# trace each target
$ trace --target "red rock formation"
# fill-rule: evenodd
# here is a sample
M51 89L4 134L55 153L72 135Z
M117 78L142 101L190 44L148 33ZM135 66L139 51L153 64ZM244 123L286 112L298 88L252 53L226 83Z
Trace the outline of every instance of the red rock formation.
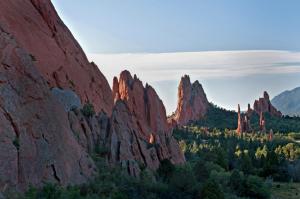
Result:
M254 111L258 114L265 113L269 113L273 116L280 117L282 116L282 113L279 111L271 104L268 93L265 91L263 95L263 98L259 98L259 100L255 100L253 107Z
M109 134L109 144L111 153L110 162L115 164L119 162L128 167L129 173L132 175L137 175L140 171L137 162L139 162L151 169L157 169L162 159L170 159L173 163L178 164L183 163L185 160L183 155L179 148L178 144L171 134L171 130L168 126L165 108L161 100L158 96L153 88L147 84L144 89L143 83L135 76L133 78L128 71L123 71L120 75L120 79L114 78L113 95L117 97L111 120L111 130Z
M238 105L238 126L236 132L237 130L238 135L240 135L245 132L249 132L251 129L250 120L248 114L241 114L240 107L239 103ZM249 111L249 107L248 105L248 109Z
M19 44L19 45L30 53L38 69L47 82L50 87L70 88L76 92L80 97L82 102L89 101L93 103L97 112L102 109L109 114L112 112L113 100L111 94L111 90L107 81L96 65L88 61L86 56L80 46L74 38L71 33L59 17L54 8L50 0L14 0L12 1L0 1L0 23L2 27L5 27L6 31L12 34Z
M259 126L260 128L261 133L262 132L266 132L266 124L265 119L262 111L260 114Z
M269 141L273 141L274 133L273 135L273 130L271 128L269 134L268 139Z
M93 162L88 155L77 142L71 132L68 122L67 114L64 109L52 95L46 82L35 68L32 56L19 46L13 35L9 34L0 23L0 190L4 192L7 187L13 187L22 190L30 184L34 186L39 186L46 182L55 182L62 185L83 183L87 181L95 171L95 167ZM14 3L22 3L28 1L1 1L0 11L4 2L14 2L11 7L4 6L8 9L14 9ZM24 12L26 12L27 7L24 7Z
M197 120L204 116L209 106L209 103L206 97L206 95L201 85L198 81L196 81L192 84L191 85L190 79L188 75L184 75L181 79L178 89L178 103L177 108L175 113L172 117L172 119L176 121L179 126L186 125L189 121L193 120Z

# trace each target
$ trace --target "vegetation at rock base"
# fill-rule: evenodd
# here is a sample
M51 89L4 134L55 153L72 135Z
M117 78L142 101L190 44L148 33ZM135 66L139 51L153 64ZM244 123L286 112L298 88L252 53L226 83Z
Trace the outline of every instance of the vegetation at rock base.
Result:
M11 198L36 199L61 199L65 198L76 199L106 198L113 199L132 199L136 198L153 199L196 199L201 198L212 199L229 198L227 199L250 198L257 198L261 199L276 198L297 198L299 193L300 171L300 145L293 140L298 137L298 133L284 134L275 133L272 140L269 139L267 134L255 133L250 133L238 136L235 131L214 129L210 131L205 128L191 125L183 128L174 130L173 134L178 141L182 150L184 151L187 161L185 165L173 165L170 160L163 160L158 170L155 172L149 170L145 167L141 167L141 173L138 179L128 175L126 171L119 167L112 167L107 164L105 158L107 152L99 146L92 155L98 167L98 174L94 180L86 184L77 186L70 186L64 188L54 184L47 184L41 188L30 187L24 196L10 197ZM290 190L285 192L284 188Z
M57 185L47 184L43 188L39 189L31 187L26 193L23 198L27 199L38 198L52 199L53 198L101 198L124 199L144 198L147 199L192 199L205 198L209 199L230 198L270 198L274 196L280 196L283 194L281 189L273 186L278 183L282 186L289 182L300 182L300 147L290 136L282 134L275 134L273 140L269 141L267 135L261 134L245 134L240 137L236 135L235 131L224 130L220 131L216 129L210 132L205 129L194 126L189 126L182 129L178 129L174 130L174 135L178 141L187 158L187 164L174 166L169 160L163 160L158 170L153 172L143 167L139 178L128 177L127 172L118 167L112 168L105 163L102 152L96 151L93 157L97 164L99 170L98 175L92 182L82 185L63 188Z
M193 125L201 127L206 127L211 129L216 128L221 130L230 129L236 129L237 125L238 117L236 111L231 111L224 109L212 104L210 104L208 111L205 116L201 119L192 123ZM272 116L268 113L265 113L264 115L266 122L266 129L268 130L272 129L275 132L285 133L296 132L300 132L300 117L292 117L288 116L278 117ZM259 114L253 113L250 118L251 126L254 132L257 132L259 129Z

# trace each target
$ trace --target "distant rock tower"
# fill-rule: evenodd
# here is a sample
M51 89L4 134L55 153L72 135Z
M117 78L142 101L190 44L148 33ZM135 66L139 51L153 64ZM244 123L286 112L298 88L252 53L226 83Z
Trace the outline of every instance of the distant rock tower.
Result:
M262 111L260 114L259 127L260 125L260 131L265 133L266 131L266 124L265 119Z
M271 129L269 133L269 138L268 136L269 141L272 141L273 139L274 133L273 135L273 130Z
M245 132L249 132L251 130L250 121L250 120L247 114L246 115L242 115L240 110L240 106L238 103L238 126L236 132L237 130L238 135L240 135Z

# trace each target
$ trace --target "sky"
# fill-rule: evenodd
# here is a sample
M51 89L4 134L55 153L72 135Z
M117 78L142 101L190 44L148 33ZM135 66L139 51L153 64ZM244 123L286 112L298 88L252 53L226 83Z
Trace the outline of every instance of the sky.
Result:
M90 0L86 1L72 0L52 0L52 1L60 16L82 46L90 60L95 62L111 84L113 76L118 76L121 71L127 69L132 73L136 73L144 83L148 82L155 88L165 105L168 113L172 112L176 109L177 95L177 87L181 76L188 73L193 81L198 80L203 86L209 101L228 109L236 109L238 102L244 110L248 103L252 104L265 90L269 92L271 98L283 91L300 86L300 1L294 0L191 0L184 1L180 0Z

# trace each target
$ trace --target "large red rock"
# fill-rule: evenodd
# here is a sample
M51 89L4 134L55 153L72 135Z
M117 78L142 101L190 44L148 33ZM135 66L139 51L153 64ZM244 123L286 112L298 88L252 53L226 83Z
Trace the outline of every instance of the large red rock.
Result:
M192 84L191 85L190 79L188 75L184 75L181 79L178 89L178 102L176 111L169 121L176 121L177 125L181 126L187 124L189 121L198 120L205 115L208 109L209 105L206 95L201 85L198 81L196 81Z
M148 84L144 87L142 82L134 74L133 78L128 71L123 71L120 75L120 79L114 78L113 85L113 93L116 102L111 119L111 130L109 134L109 144L111 151L110 161L113 163L120 162L124 165L127 165L129 170L132 175L136 175L139 173L138 162L139 162L153 170L157 169L160 163L164 159L169 159L175 164L179 164L184 163L185 159L176 141L173 137L167 122L166 111L162 101L158 96L154 89L150 86Z
M4 191L11 186L23 191L28 185L39 186L46 182L57 183L63 185L83 183L87 181L95 172L95 167L93 162L85 151L77 142L68 124L68 117L63 107L50 92L49 87L34 65L32 56L25 50L20 47L12 34L5 30L0 23L0 190ZM2 11L4 2L18 2L25 5L27 1L0 1ZM27 11L27 7L24 7L23 13ZM7 10L11 8L6 6Z
M262 98L260 98L254 102L253 109L257 114L266 113L270 113L270 115L278 117L281 117L282 115L283 114L279 111L271 104L268 93L265 91Z
M97 112L102 109L109 114L111 113L113 104L111 90L107 81L96 65L89 62L85 54L77 42L57 14L50 0L20 0L4 1L0 1L0 24L10 33L14 36L20 46L31 54L39 71L46 80L50 87L68 88L74 90L79 96L83 103L89 101L93 103Z

